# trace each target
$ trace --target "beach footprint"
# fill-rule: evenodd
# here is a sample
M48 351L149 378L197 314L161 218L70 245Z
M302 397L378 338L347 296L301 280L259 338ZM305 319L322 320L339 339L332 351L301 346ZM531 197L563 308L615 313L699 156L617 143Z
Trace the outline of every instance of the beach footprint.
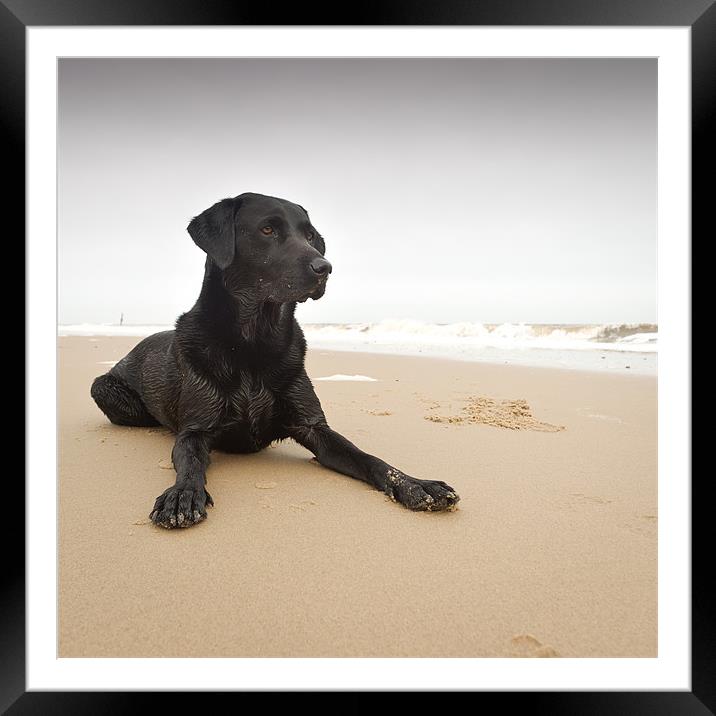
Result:
M658 517L654 514L635 514L629 521L618 525L620 528L625 529L635 534L641 535L650 538L655 538L658 533Z
M592 506L597 507L604 507L611 504L613 500L594 495L589 495L581 493L570 493L566 495L559 496L556 500L556 505L558 509L573 511Z
M588 495L581 493L570 493L571 500L574 504L589 503L599 505L603 505L610 504L612 500L604 498L597 496Z
M519 634L512 637L510 641L510 656L516 658L552 658L559 657L558 652L552 647L543 643L531 634Z
M292 510L298 512L304 512L311 508L310 507L319 505L316 501L306 499L301 501L298 503L291 503L287 506Z
M619 417L600 413L590 407L585 407L583 408L578 408L576 411L578 415L591 419L610 423L623 424L625 422Z

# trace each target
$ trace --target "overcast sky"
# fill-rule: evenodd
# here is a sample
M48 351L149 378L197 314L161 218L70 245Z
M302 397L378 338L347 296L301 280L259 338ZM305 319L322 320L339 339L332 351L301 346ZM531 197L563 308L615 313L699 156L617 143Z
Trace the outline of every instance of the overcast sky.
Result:
M249 191L282 197L303 205L327 241L327 257L335 267L324 298L298 306L301 322L360 322L402 317L433 321L584 323L656 322L656 183L657 65L654 59L534 60L454 59L219 59L62 59L59 70L59 266L60 323L115 323L123 312L125 323L169 323L195 303L203 275L204 255L185 231L190 218L220 199Z

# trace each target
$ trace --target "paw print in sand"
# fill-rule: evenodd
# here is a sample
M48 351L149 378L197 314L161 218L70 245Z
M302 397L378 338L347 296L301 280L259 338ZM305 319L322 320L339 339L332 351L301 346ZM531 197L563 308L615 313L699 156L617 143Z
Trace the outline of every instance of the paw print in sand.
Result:
M559 655L553 647L542 644L537 638L530 634L520 634L513 637L510 642L511 646L510 656L520 658L550 658L559 657Z

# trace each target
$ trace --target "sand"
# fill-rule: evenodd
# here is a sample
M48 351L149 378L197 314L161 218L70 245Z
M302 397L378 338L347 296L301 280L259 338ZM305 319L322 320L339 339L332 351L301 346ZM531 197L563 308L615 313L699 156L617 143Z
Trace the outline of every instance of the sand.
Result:
M59 657L657 657L657 397L656 378L358 353L309 352L309 376L363 375L378 381L314 381L330 424L356 444L413 476L447 481L462 495L458 510L448 513L412 513L366 485L318 466L305 449L288 441L251 456L213 453L207 483L216 504L206 521L187 530L163 530L146 519L155 498L174 481L169 459L173 438L165 429L113 427L88 396L91 380L128 351L139 338L59 338Z

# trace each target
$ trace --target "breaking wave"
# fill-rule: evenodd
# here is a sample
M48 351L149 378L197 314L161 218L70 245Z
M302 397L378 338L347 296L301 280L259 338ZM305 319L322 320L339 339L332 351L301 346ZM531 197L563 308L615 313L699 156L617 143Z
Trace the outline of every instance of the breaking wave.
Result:
M387 320L375 323L333 324L304 324L303 328L310 343L346 343L364 345L417 344L443 346L455 345L477 347L481 346L505 349L522 349L537 348L542 349L647 352L656 353L658 348L658 327L654 324L531 324L519 323L487 324L468 322L441 324L428 323L412 320Z

